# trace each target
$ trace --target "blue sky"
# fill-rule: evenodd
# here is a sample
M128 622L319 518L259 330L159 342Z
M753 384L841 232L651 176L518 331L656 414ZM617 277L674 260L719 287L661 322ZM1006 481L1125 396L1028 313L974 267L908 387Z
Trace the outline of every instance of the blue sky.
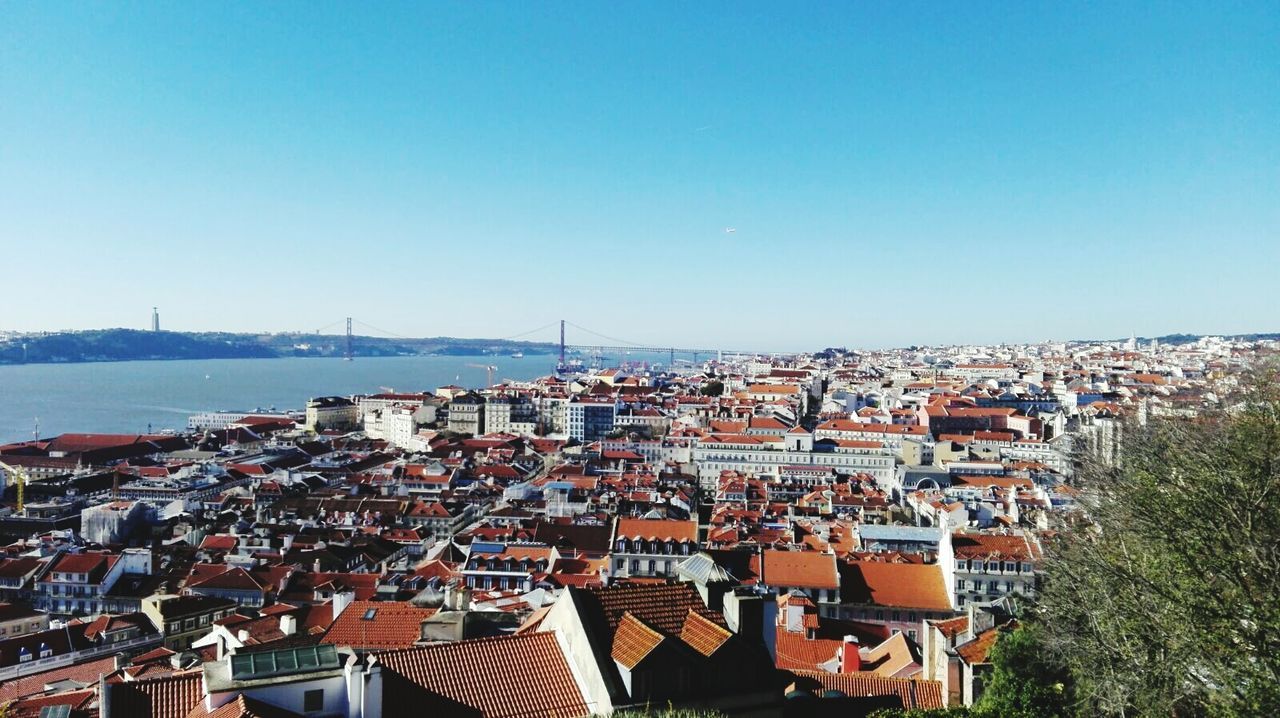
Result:
M145 326L156 304L167 328L266 331L316 328L349 315L404 335L507 336L563 318L631 341L778 349L1215 332L1280 331L1280 42L1279 4L995 3L667 4L393 3L92 3L0 3L0 241L6 266L0 329Z

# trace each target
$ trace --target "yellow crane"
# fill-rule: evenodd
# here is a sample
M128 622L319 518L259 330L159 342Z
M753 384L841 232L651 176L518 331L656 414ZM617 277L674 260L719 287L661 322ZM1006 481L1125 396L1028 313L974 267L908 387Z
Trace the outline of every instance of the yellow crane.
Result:
M7 474L11 475L17 487L17 509L18 513L23 513L25 505L24 502L24 494L25 486L29 478L25 470L9 464L0 461L0 469L3 469Z

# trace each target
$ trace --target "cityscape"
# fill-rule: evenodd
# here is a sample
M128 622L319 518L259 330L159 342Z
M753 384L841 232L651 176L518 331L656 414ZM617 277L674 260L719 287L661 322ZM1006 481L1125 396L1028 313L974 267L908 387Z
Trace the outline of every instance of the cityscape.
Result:
M9 0L0 10L0 718L1280 718L1280 396L1280 2L1216 3L730 3L296 2L142 3Z
M5 610L0 679L20 712L28 705L172 715L236 706L241 715L261 715L269 705L297 714L396 715L395 701L411 700L459 715L593 714L646 705L703 707L735 714L783 714L797 694L836 710L935 709L979 703L997 637L1014 629L1021 602L1034 599L1046 579L1044 555L1051 537L1090 513L1073 479L1084 457L1112 463L1130 425L1218 410L1245 373L1279 349L1280 342L1204 338L1181 344L1138 341L823 352L607 368L564 362L556 373L529 380L345 396L319 396L280 411L205 411L190 416L185 430L149 435L71 433L0 445L7 505L0 532L11 539L0 562Z

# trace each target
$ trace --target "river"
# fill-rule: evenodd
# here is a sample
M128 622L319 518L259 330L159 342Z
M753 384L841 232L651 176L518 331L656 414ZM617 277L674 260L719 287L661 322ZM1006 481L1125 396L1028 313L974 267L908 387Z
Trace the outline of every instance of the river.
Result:
M0 366L0 443L32 438L39 421L39 435L46 437L71 432L143 433L149 430L184 429L189 415L206 410L251 410L257 408L302 409L308 397L380 392L386 386L401 392L428 391L450 384L482 388L487 382L486 371L467 364L496 364L495 382L503 379L528 380L554 371L554 356L505 357L415 356L411 357L359 358L351 362L330 358L236 359L16 365Z

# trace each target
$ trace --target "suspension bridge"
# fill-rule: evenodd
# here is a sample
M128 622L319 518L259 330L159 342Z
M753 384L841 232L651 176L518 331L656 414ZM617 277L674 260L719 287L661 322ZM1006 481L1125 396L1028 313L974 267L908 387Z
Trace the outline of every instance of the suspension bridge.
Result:
M600 333L565 319L561 319L536 328L508 336L474 341L518 341L557 345L561 364L565 364L567 352L614 352L667 353L674 364L676 354L693 355L696 359L698 355L723 355L772 356L778 353L751 350L720 348L661 346L650 343L634 342ZM318 329L314 333L321 335L345 324L345 346L344 359L353 359L353 343L356 328L386 337L407 340L419 340L423 338L403 335L380 328L348 316ZM584 335L589 341L567 341L567 328L571 328ZM558 340L543 333L556 329L557 325L559 329Z

